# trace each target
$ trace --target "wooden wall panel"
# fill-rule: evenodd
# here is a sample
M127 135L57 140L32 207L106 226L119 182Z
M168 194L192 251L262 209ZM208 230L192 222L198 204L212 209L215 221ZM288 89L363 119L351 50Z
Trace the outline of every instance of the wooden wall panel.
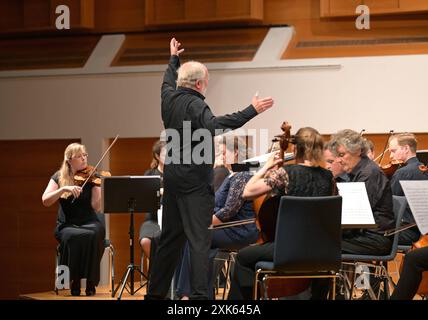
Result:
M54 286L55 249L57 244L54 235L58 206L54 205L46 209L41 202L41 196L51 176L59 167L62 161L64 149L69 143L77 141L76 139L71 140L52 140L0 141L0 147L6 156L0 158L0 166L5 169L0 174L0 222L0 284L0 299L17 299L20 294L52 290Z
M26 0L23 6L23 29L40 29L47 28L51 25L50 22L50 5L49 1L43 0Z
M47 34L56 33L63 33L65 30L57 30L55 22L58 15L56 11L57 6L62 5L67 5L70 10L70 21L71 31L81 32L83 30L89 30L94 28L94 0L22 0L18 1L14 0L3 0L0 4L0 20L6 20L0 24L0 34L33 34L42 32Z
M321 18L320 0L264 0L265 12L264 24L287 24L295 28L295 34L287 49L282 56L283 59L317 58L334 57L415 54L428 54L428 43L426 39L428 27L428 21L425 13L415 14L405 14L377 17L371 17L369 30L358 30L355 25L355 17L341 18ZM374 40L380 41L371 43L346 43L346 41L359 40ZM345 1L339 0L336 5L342 5L355 2L353 0ZM404 40L400 43L395 41L400 38ZM394 39L388 43L388 39Z
M153 143L160 138L120 138L110 152L110 171L113 176L124 175L143 175L145 171L149 169L152 157L152 149ZM129 263L130 258L129 239L129 235L130 217L128 213L122 214L110 214L110 237L115 249L115 273L116 281L119 282ZM135 243L134 250L135 264L140 265L141 255L141 250L138 241L140 225L145 221L142 213L134 213L135 237Z
M144 31L145 13L145 9L144 0L95 0L95 32L114 32L137 31Z
M428 2L424 0L320 0L320 2L322 17L345 17L356 16L355 8L359 5L364 5L368 6L372 15L397 15L405 13L413 13L426 12L428 9Z
M186 0L146 0L146 20L145 22L148 27L173 26L194 25L200 24L205 26L215 24L232 24L244 25L248 23L257 22L261 23L263 20L263 0L236 0L232 1L222 0L208 0L204 1Z
M140 34L128 35L111 66L147 65L152 64L164 64L169 60L170 54L167 45L173 36L186 44L186 49L181 56L185 60L194 60L204 62L247 61L252 60L265 37L268 31L268 27L259 27L261 28L242 29L222 29L199 31L184 31Z
M100 36L95 35L91 36L59 37L24 39L0 39L0 45L3 49L0 53L0 71L6 70L39 69L70 68L76 68L83 67L97 44Z
M237 1L215 0L206 1L186 0L166 0L160 1L126 0L119 1L113 0L33 0L25 1L3 0L0 4L0 35L7 39L22 33L26 24L41 34L45 31L43 26L49 17L48 33L56 32L52 28L55 17L51 9L57 4L69 4L72 11L72 30L66 33L74 38L86 34L138 32L143 34L127 36L126 43L112 65L123 66L165 63L164 52L159 52L159 48L144 44L138 44L135 48L132 38L155 38L163 40L186 30L199 30L205 36L201 37L196 33L191 33L191 37L201 43L204 52L200 52L200 57L210 56L207 62L230 61L250 61L258 45L247 50L241 49L248 47L247 36L256 25L265 28L277 25L289 25L294 27L296 32L282 58L288 59L384 55L428 54L428 22L426 15L428 4L425 0L325 0L241 0ZM43 39L21 39L19 43L23 50L9 50L13 43L7 42L0 43L7 50L0 54L0 70L18 70L22 69L82 67L94 48L81 39L76 40L76 46L68 46L65 40L53 44ZM374 15L370 22L371 26L370 30L358 30L355 26L355 6L360 3L368 3ZM226 50L218 47L209 49L216 34L224 39L222 45L231 41L233 45ZM322 18L330 11L350 13L348 17L332 17ZM375 13L396 7L399 2L399 12L379 16ZM234 34L238 26L244 36L236 38ZM368 40L373 41L368 43L352 42L354 40ZM46 3L50 4L50 14L46 13ZM156 32L165 29L169 32ZM214 36L210 29L215 29ZM420 13L414 11L426 10ZM28 36L35 35L29 32Z

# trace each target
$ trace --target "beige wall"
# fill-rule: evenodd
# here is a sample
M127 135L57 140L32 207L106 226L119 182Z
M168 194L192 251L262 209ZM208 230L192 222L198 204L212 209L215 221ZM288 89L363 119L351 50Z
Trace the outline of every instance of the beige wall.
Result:
M391 130L426 131L426 111L428 96L426 85L428 81L428 55L306 60L307 65L324 64L339 64L342 68L319 70L315 68L290 70L285 65L272 68L237 70L215 70L211 72L210 88L207 95L207 101L215 114L219 115L248 105L254 92L259 91L261 96L272 95L276 103L274 108L248 124L247 128L268 128L271 136L278 132L281 122L286 119L292 123L294 128L307 125L313 126L323 133L330 133L343 128L366 129L366 132L383 132ZM118 134L122 137L142 137L155 136L162 128L160 116L160 87L162 76L160 72L145 73L29 78L0 78L0 139L80 138L92 150L101 153L100 138L113 137Z

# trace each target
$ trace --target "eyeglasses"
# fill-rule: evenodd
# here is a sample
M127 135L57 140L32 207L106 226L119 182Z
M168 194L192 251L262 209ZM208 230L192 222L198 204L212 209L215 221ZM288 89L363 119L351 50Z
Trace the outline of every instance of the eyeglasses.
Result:
M87 158L88 156L88 154L87 153L83 153L79 155L77 155L72 157L72 159Z

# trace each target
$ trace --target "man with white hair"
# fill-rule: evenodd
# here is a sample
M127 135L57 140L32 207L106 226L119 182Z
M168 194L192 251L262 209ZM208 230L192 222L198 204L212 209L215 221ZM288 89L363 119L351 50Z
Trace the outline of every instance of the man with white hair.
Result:
M258 114L270 108L274 104L271 97L259 99L257 95L253 97L251 105L241 111L231 114L217 117L213 115L209 107L204 101L209 82L208 69L203 64L193 61L185 63L180 67L179 55L185 49L179 49L181 44L174 38L170 42L171 58L163 79L161 96L162 100L161 111L167 138L167 153L164 169L164 186L162 232L157 253L151 263L151 275L146 299L164 299L170 286L171 280L186 240L189 240L191 275L191 290L190 299L207 299L208 255L211 242L211 234L209 229L214 211L214 193L211 185L212 181L214 157L213 137L218 129L238 129ZM197 141L192 140L194 136L198 136Z

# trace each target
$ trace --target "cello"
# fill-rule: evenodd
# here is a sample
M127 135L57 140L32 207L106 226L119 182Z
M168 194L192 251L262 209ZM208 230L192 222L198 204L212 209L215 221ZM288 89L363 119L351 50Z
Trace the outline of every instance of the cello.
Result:
M266 194L254 199L254 209L256 213L256 217L257 225L259 229L260 233L260 237L258 243L273 242L275 238L275 233L277 214L278 213L280 196L276 196L272 194ZM283 122L281 129L284 133L275 137L278 138L280 147L279 154L279 158L283 160L291 138L290 131L292 126L287 122ZM283 165L282 161L279 165Z
M254 199L254 209L256 213L256 223L260 232L260 236L257 243L274 242L275 238L277 216L281 197L277 195L267 194ZM267 280L268 293L269 297L283 297L296 295L307 289L311 283L310 279L301 278L299 279L283 279ZM276 136L279 140L280 150L279 155L280 159L284 159L285 153L292 138L290 134L291 125L284 121L280 129L283 131L283 135Z

